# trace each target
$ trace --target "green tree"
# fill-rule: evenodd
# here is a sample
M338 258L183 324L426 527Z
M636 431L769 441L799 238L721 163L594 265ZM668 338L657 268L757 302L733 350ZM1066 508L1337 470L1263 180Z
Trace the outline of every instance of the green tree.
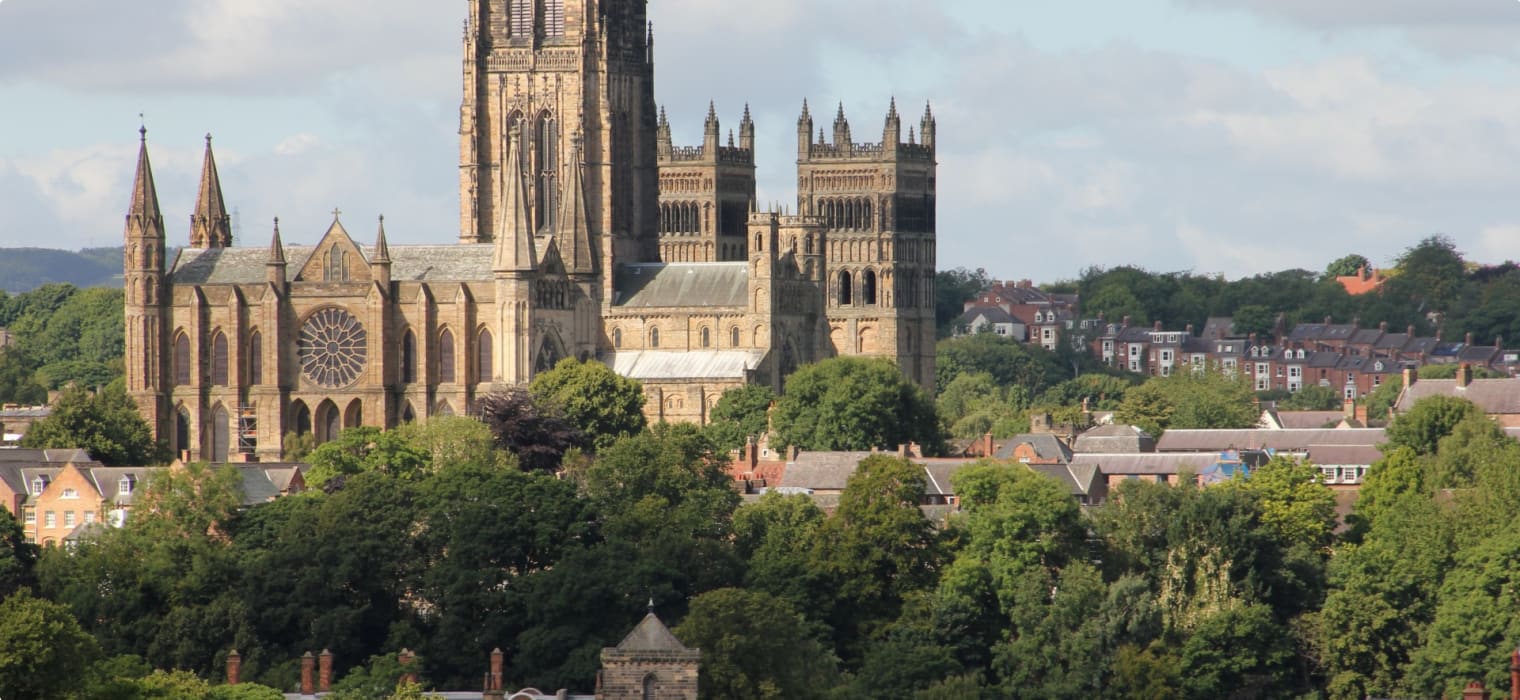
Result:
M1325 272L1325 278L1348 277L1364 273L1369 275L1372 270L1371 263L1364 256L1357 254L1349 254L1329 263Z
M1072 376L1069 368L1053 353L1037 345L1031 345L991 333L979 333L940 341L936 350L936 385L938 391L944 391L955 378L964 374L988 373L992 376L995 384L1000 387L1021 387L1026 396L1035 396Z
M725 391L710 414L709 435L719 450L725 452L741 448L749 440L758 440L769 431L769 412L777 397L768 385L749 384Z
M915 441L931 452L939 450L942 443L939 422L932 400L888 360L839 357L803 367L788 378L785 393L778 402L773 418L773 427L780 443L808 450L860 450L875 447L891 447Z
M1282 405L1283 409L1293 411L1325 411L1341 409L1343 405L1343 398L1341 393L1330 387L1316 384L1309 384L1292 394Z
M1440 440L1450 434L1457 424L1465 419L1484 416L1483 411L1470 401L1446 395L1436 395L1419 399L1406 413L1399 415L1387 429L1388 444L1393 447L1407 447L1420 455L1434 455L1437 451Z
M122 382L117 381L95 394L80 388L66 389L54 405L50 415L34 424L23 437L22 446L34 448L82 448L107 465L150 465L162 462L161 447L154 442L148 426L141 417L134 402L126 393Z
M1450 311L1466 285L1466 265L1451 239L1442 234L1426 238L1400 255L1396 262L1397 275L1388 283L1384 293L1397 297L1408 298L1421 305L1421 310Z
M840 497L838 508L820 528L810 562L832 603L830 622L836 632L837 646L846 662L859 658L862 641L871 636L872 631L896 617L905 597L912 592L926 590L933 585L945 557L939 535L917 507L925 488L924 469L907 460L887 455L874 455L861 461Z
M1294 653L1288 632L1274 619L1271 609L1261 605L1249 605L1223 610L1205 618L1181 648L1181 672L1186 698L1247 697L1293 697L1293 684L1284 681L1292 678L1291 664Z
M687 617L673 632L688 646L702 649L701 680L701 698L715 700L786 699L825 698L838 680L834 655L814 638L808 624L784 599L774 599L760 593L733 588L722 588L702 594L692 601Z
M1245 380L1238 376L1229 376L1215 369L1196 371L1182 369L1169 377L1155 377L1128 392L1115 415L1117 421L1136 425L1157 437L1168 428L1190 429L1245 428L1254 426L1259 417L1254 395Z
M430 455L427 470L430 474L437 474L457 465L492 464L500 466L508 466L512 459L496 449L496 440L490 429L481 420L460 416L434 416L424 423L407 423L395 429L398 437L418 449Z
M936 406L941 419L949 428L950 434L959 438L980 437L1001 422L1011 423L1024 416L1030 405L1022 387L999 387L990 373L979 372L956 376L936 399Z
M243 503L242 477L236 467L228 466L214 468L204 463L190 463L180 468L163 470L150 476L144 489L135 499L134 513L153 517L133 517L133 526L156 538L201 539L214 528L227 525Z
M307 485L312 488L323 488L329 481L368 472L378 472L406 479L416 479L425 473L431 462L432 454L416 444L403 433L370 427L357 427L343 430L338 437L318 447L307 457L311 467L305 474Z
M765 494L757 501L739 507L734 514L734 535L736 554L746 562L745 587L788 601L799 611L817 620L822 617L818 599L812 595L813 576L809 566L809 553L825 515L809 496L802 494L785 495L773 491Z
M1334 494L1323 484L1321 472L1311 463L1287 457L1276 457L1267 463L1251 471L1249 477L1228 482L1230 487L1239 488L1256 495L1261 509L1261 522L1282 546L1302 545L1316 551L1324 551L1331 543L1338 522Z
M0 598L8 597L22 588L29 588L35 584L34 569L38 553L37 546L28 542L21 525L7 508L0 507Z
M22 590L0 602L0 686L8 696L23 698L45 698L66 697L81 686L90 663L99 650L95 641L84 632L66 606L30 596L29 592Z
M581 362L572 358L563 360L553 369L534 378L529 389L536 400L560 409L573 425L588 437L595 449L600 450L609 446L619 438L636 434L645 428L646 420L643 411L645 400L641 385L637 381L620 377L605 365L594 361Z
M1277 320L1277 313L1263 305L1251 304L1236 308L1232 317L1234 332L1238 334L1248 336L1255 333L1261 339L1271 338L1274 334Z
M0 402L28 405L39 405L47 401L47 389L35 381L35 370L23 357L20 351L14 348L0 349Z
M953 322L964 313L964 303L985 291L991 287L991 281L985 270L980 268L974 271L962 268L937 272L935 282L935 315L939 338L948 337L953 331Z

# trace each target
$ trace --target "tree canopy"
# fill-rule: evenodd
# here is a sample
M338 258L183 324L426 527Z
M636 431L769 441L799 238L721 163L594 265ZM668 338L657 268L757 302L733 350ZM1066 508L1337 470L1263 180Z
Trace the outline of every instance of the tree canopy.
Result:
M117 380L95 394L77 386L66 389L53 406L50 415L32 425L22 439L22 446L36 448L81 448L106 465L138 466L159 464L164 460L163 448L153 440L149 427L142 419L135 404L125 391L123 382Z
M645 399L641 386L637 381L622 377L600 362L567 358L550 370L534 377L529 389L537 405L550 407L561 412L590 442L597 451L609 446L619 438L634 435L644 428L646 421L643 411Z
M777 403L773 418L775 434L781 443L807 450L862 450L877 447L892 447L913 442L932 452L940 449L942 438L934 403L923 390L902 374L895 364L887 360L837 357L801 368L787 379L785 391Z

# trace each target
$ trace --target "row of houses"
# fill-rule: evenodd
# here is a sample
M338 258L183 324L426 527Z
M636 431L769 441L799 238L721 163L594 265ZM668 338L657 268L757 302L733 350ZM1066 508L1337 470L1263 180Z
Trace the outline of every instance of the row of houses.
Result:
M27 541L46 546L69 544L103 527L122 527L151 477L160 472L183 468L184 463L179 460L167 467L108 467L95 460L85 450L47 450L9 448L0 450L0 502L21 524ZM245 507L305 490L304 464L249 463L230 465L238 470Z

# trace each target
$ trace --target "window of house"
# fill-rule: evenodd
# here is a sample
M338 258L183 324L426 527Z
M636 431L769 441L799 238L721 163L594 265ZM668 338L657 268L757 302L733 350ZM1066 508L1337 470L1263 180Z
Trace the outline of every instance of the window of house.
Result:
M36 523L36 514L35 510L27 509L24 514L24 524L33 525Z
M118 486L118 495L126 496L132 494L136 483L136 477L130 474L120 478Z
M83 511L83 522L86 524L93 524L95 521L96 515L95 511Z
M38 476L31 481L31 495L39 497L48 485L48 481L46 477Z
M46 511L44 518L44 527L49 528L53 528L57 526L57 519L55 511Z
M1381 385L1382 381L1382 375L1374 375L1372 378L1372 386L1377 387Z
M78 493L76 489L70 488L63 489L61 494L61 498L66 499L78 499Z
M64 527L74 527L76 524L76 511L66 511L64 514Z
M709 328L703 327L700 331L700 344L702 348L709 348L711 345L711 333Z

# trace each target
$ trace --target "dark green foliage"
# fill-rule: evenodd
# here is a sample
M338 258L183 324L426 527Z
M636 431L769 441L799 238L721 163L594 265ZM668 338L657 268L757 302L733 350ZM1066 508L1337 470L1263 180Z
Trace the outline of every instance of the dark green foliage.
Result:
M13 594L0 603L0 687L6 695L21 698L51 698L64 697L81 687L85 679L85 672L98 650L95 640L83 631L67 607L35 597L24 590Z
M22 439L22 446L36 448L82 448L104 464L137 466L158 464L163 461L163 448L153 441L149 428L140 415L134 402L125 393L123 382L116 381L94 394L82 388L75 387L65 390L53 407L51 414L31 427Z
M941 449L942 438L934 404L923 390L903 375L896 365L887 360L839 357L803 367L787 379L785 393L778 402L773 417L773 426L779 443L808 450L864 450L874 448L892 448L912 441L931 453Z
M990 288L992 281L984 269L979 268L973 272L964 268L936 272L935 283L935 312L936 324L941 338L949 336L954 331L953 322L964 313L964 303Z
M645 399L641 386L637 381L620 377L604 364L593 361L582 362L572 358L563 360L553 369L535 376L529 388L537 404L555 408L599 450L609 446L618 439L636 434L645 427L646 421L643 411Z
M1324 274L1329 278L1354 276L1358 274L1372 274L1372 265L1365 257L1358 254L1349 254L1329 263Z
M709 415L708 435L720 451L726 452L742 448L748 439L758 441L769 429L769 412L777 397L768 385L750 384L742 387L731 389L724 393Z
M367 472L377 472L406 479L416 478L427 468L430 455L395 431L384 431L369 426L345 429L336 438L316 448L307 458L311 468L305 475L307 485L312 488L323 488L328 482Z
M1052 353L1039 346L1033 346L989 333L982 333L939 341L936 354L937 389L943 392L956 377L967 374L987 373L998 387L1021 387L1028 396L1036 396L1071 377L1069 369Z
M1344 399L1340 392L1333 388L1316 384L1308 384L1290 396L1287 400L1280 404L1280 409L1292 411L1325 411L1341 409L1344 404Z
M1440 440L1450 434L1454 427L1464 419L1483 416L1482 411L1474 404L1464 399L1442 395L1437 395L1420 399L1406 413L1400 414L1387 429L1389 444L1394 447L1406 447L1421 455L1435 455Z
M767 700L825 698L838 681L834 656L814 638L810 627L786 601L773 599L762 594L733 588L712 590L694 599L686 619L673 631L686 645L703 650L700 685L702 698L714 700Z
M1286 629L1274 619L1272 610L1260 604L1222 610L1204 619L1182 647L1180 672L1186 697L1203 699L1224 697L1249 698L1294 697L1293 686L1282 682L1291 675L1290 664L1293 658L1291 638Z
M1229 377L1216 370L1190 371L1185 368L1168 377L1155 377L1127 392L1115 415L1117 421L1135 425L1158 437L1167 429L1246 428L1255 426L1260 414L1250 387L1242 377Z
M33 586L35 582L34 569L38 554L37 546L28 542L20 524L8 509L0 508L0 599L8 597L19 590Z

